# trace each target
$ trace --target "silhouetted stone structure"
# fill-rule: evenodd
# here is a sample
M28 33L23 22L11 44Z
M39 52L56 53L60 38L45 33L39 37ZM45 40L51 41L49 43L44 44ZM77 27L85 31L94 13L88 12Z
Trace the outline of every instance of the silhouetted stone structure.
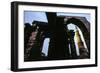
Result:
M68 37L66 31L64 29L64 22L63 18L59 18L58 16L57 19L55 15L55 17L51 16L48 16L48 18L49 18L53 17L54 18L50 20L56 20L53 22L47 21L51 24L48 24L54 26L52 32L51 30L52 37L51 35L50 39L51 37L49 50L48 54L48 58L51 59L67 59L65 58L69 59L70 55L69 53L68 42ZM49 14L52 15L54 14Z

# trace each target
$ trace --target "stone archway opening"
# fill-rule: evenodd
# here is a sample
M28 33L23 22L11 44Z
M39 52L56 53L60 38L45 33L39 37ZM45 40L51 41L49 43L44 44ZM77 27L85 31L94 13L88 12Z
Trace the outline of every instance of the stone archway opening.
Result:
M75 38L76 38L77 41L76 41L75 42L75 43L77 55L80 55L80 58L90 58L90 33L88 32L90 32L89 28L90 28L86 23L85 25L86 21L84 22L82 22L86 19L82 18L79 18L71 17L66 19L65 17L66 22L65 20L65 25L67 26L67 30L68 30L68 26L69 26L69 30L72 30L70 31L74 30L73 31L74 34L75 32L74 37ZM84 19L84 20L83 21L83 19ZM71 27L71 28L70 29L70 27ZM79 49L79 50L78 51L78 49ZM73 29L72 29L72 28L73 28ZM74 39L74 40L75 40L75 39ZM76 43L77 42L77 44Z
M71 55L74 53L76 53L76 55L80 58L83 58L83 57L80 56L83 56L83 52L85 55L84 54L84 58L85 58L88 58L88 53L87 55L88 51L87 46L85 40L83 36L83 34L80 28L74 24L71 23L69 24L65 27L69 30L67 30L70 34L70 31L73 31L74 35L73 36L73 40L74 44L73 42L71 45L69 41L69 51ZM84 50L85 51L81 52L82 48ZM73 53L72 51L74 48L75 50ZM73 47L70 46L72 46L75 45L73 49ZM75 55L75 54L74 54L74 55Z

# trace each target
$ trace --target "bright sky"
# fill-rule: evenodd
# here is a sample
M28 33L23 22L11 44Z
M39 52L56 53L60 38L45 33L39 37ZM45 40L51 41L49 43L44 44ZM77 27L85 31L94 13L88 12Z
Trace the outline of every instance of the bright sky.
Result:
M90 20L90 14L86 13L57 13L57 16L74 16L85 17L89 22Z
M24 23L30 23L30 24L34 21L40 21L47 22L47 18L45 12L36 12L28 11L24 11Z

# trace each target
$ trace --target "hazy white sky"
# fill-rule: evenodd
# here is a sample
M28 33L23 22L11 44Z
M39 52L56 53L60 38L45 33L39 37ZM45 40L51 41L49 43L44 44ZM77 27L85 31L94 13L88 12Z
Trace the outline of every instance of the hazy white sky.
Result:
M90 20L90 14L86 13L57 13L57 16L61 16L59 15L64 16L74 16L85 17L89 22Z

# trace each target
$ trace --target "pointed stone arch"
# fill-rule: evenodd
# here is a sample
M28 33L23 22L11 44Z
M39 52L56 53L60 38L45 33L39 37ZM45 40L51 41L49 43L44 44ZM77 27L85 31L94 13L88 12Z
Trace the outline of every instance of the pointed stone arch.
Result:
M73 17L69 16L63 19L66 21L64 22L66 26L71 23L74 24L80 28L83 34L83 36L85 40L88 50L89 54L90 54L90 24L85 17ZM89 55L89 56L90 56L91 55Z

